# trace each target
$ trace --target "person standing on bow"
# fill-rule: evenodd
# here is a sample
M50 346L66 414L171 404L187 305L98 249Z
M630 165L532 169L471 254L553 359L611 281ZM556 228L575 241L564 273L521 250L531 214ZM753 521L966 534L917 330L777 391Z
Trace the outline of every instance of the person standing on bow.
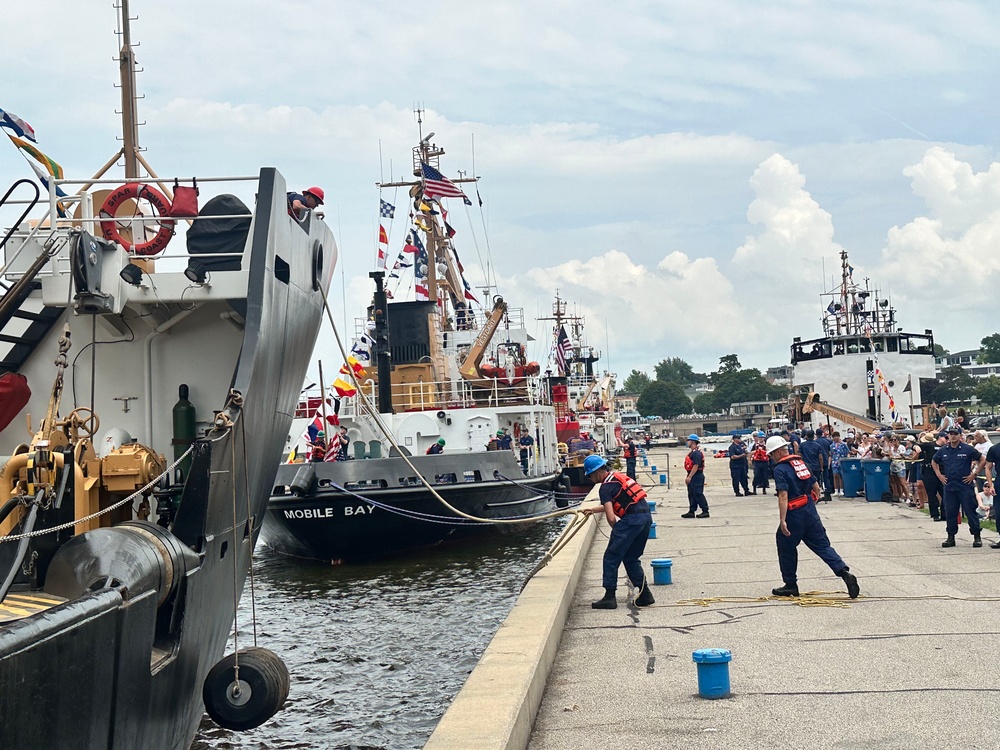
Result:
M748 485L748 453L741 436L737 434L732 436L731 443L728 449L729 466L734 493L736 497L751 494Z
M325 196L324 191L318 187L311 187L306 189L301 193L288 192L286 196L288 207L288 214L301 221L304 217L307 210L314 210L319 206L323 205Z
M700 449L700 438L695 434L690 434L686 442L689 448L689 454L685 457L684 466L687 473L685 480L689 503L689 511L680 517L684 518L709 518L709 507L704 494L704 472L705 462L704 455ZM696 510L700 508L701 512L696 515Z
M534 450L535 440L528 430L527 425L522 425L520 436L518 440L520 465L523 473L527 476L531 454Z
M944 486L943 492L947 537L941 546L947 548L956 546L955 536L958 530L958 516L960 508L967 518L970 532L973 536L973 547L982 547L981 528L977 511L978 505L975 488L975 479L986 463L986 458L973 445L963 442L961 428L953 424L947 431L948 443L937 450L933 456L932 466L937 477Z
M625 459L627 476L636 481L636 466L638 450L631 435L625 438L624 444L622 450L622 454Z
M603 513L612 530L603 559L602 584L605 590L604 598L592 603L593 609L617 609L616 595L619 566L624 565L628 578L639 593L633 604L639 607L651 606L655 600L648 586L640 559L644 551L652 523L651 515L646 500L646 493L638 483L623 473L610 470L604 458L596 455L586 457L583 468L588 480L600 486L599 497L602 506L595 508L587 508L582 513L589 514Z
M767 439L766 449L775 461L773 476L778 494L779 526L776 535L778 559L783 585L772 590L773 596L792 597L799 596L797 581L798 546L801 541L828 565L835 574L845 581L850 598L857 598L860 589L856 578L831 544L816 507L816 502L821 489L802 458L788 454L787 443L780 435Z

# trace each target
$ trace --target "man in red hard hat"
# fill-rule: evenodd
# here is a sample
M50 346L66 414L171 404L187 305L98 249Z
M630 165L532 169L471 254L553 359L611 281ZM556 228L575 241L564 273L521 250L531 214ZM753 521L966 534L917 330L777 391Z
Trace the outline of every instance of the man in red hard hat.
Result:
M301 193L297 193L291 192L287 194L289 210L289 214L301 219L304 215L306 210L312 210L324 204L325 193L322 188L314 186L306 189Z

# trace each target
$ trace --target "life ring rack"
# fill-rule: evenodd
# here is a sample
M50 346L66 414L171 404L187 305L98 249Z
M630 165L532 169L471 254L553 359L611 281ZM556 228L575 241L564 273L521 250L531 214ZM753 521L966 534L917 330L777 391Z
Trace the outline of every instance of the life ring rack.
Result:
M168 218L171 208L171 204L164 194L148 184L136 182L129 182L111 191L105 200L99 211L101 229L105 239L118 243L127 251L138 255L149 256L158 254L163 251L174 234L174 220ZM141 199L147 200L158 212L160 219L157 233L150 241L139 243L131 243L123 238L116 221L116 213L123 203L130 199L136 200Z

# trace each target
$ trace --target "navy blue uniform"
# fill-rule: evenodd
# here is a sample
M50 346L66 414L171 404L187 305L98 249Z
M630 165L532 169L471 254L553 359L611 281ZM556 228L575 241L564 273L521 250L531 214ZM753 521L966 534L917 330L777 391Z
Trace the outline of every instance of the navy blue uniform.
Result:
M652 522L648 504L644 498L630 505L625 512L612 527L608 545L603 558L603 585L606 590L613 590L617 589L618 567L623 564L630 581L636 588L641 588L645 580L640 558L644 551ZM601 486L599 498L602 504L613 503L624 491L622 483L612 473L607 476ZM623 496L621 502L626 503Z
M938 449L936 442L923 442L920 444L921 450L921 477L927 497L931 517L935 520L944 518L943 486L934 471L932 465L933 459Z
M529 433L523 433L519 438L518 443L520 447L519 454L520 462L523 473L527 476L530 452L535 442L534 438Z
M511 450L513 443L513 439L511 435L505 433L503 436L498 436L498 445L501 450Z
M735 494L740 495L741 486L743 493L749 494L748 481L748 459L746 446L741 442L731 443L728 449L728 453L730 460L729 464L733 489Z
M704 493L704 454L697 448L689 453L685 460L685 470L689 473L694 466L700 467L691 478L687 486L689 505L689 513L693 513L700 508L703 512L708 513L709 509Z
M980 535L981 528L977 511L978 507L975 483L968 483L964 481L973 471L973 464L978 464L982 456L974 446L966 443L959 443L954 449L950 444L942 446L935 452L933 460L939 467L946 480L943 490L944 510L947 523L946 529L949 536L954 536L958 530L958 519L959 507L968 520L970 532L975 536Z
M802 542L825 562L836 575L840 576L848 567L831 545L815 505L812 490L816 481L800 457L790 456L776 463L773 473L776 490L787 492L789 506L784 520L791 535L786 537L778 526L776 538L779 566L784 584L793 587L797 586L798 543Z
M821 458L823 455L823 446L815 439L811 440L807 439L800 444L800 454L802 459L806 464L810 472L818 482L821 478Z
M621 451L626 463L626 475L635 480L637 479L636 472L638 449L633 442L627 442Z
M834 486L831 462L831 456L833 441L825 436L815 438L816 442L820 444L823 450L824 462L823 479L822 483L825 492L828 496L832 491Z

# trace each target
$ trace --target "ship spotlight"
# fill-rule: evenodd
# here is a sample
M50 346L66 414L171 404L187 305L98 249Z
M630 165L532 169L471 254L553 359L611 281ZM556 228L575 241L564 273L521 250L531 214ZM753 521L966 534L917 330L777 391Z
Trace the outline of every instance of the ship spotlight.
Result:
M143 275L142 269L136 264L129 262L120 272L120 277L128 284L138 287L142 281Z
M445 419L446 415L447 414L443 411L438 411L436 415L438 419Z
M192 259L185 270L184 274L190 281L196 284L204 284L206 280L208 271L204 265L197 261Z
M885 308L889 307L889 301L886 299L882 299L879 303L880 307Z

